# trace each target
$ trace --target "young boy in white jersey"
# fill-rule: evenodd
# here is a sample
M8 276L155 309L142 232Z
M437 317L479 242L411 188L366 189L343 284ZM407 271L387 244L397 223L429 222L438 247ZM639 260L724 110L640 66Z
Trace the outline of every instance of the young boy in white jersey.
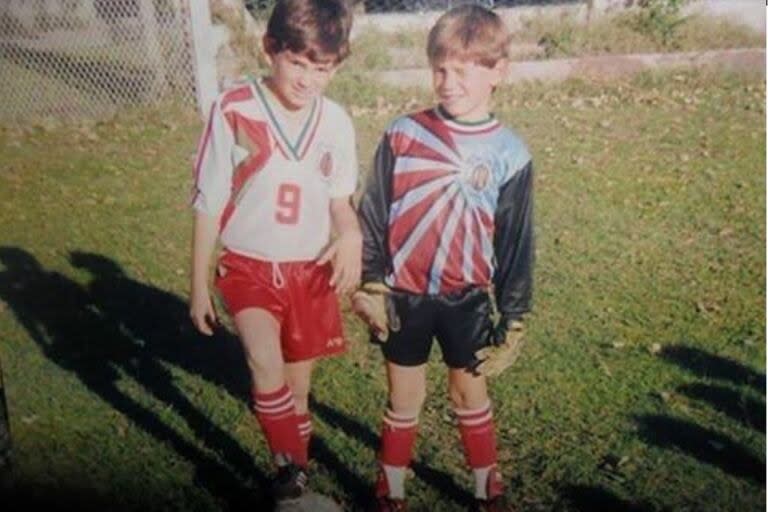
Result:
M506 71L509 33L498 15L475 5L458 7L444 14L430 31L427 51L439 106L398 118L389 125L378 147L374 167L359 208L363 234L363 287L354 296L353 307L371 326L381 344L386 363L389 386L389 402L382 428L375 510L405 510L405 472L411 460L419 413L426 396L426 368L433 337L438 341L448 372L449 395L455 410L467 464L474 474L476 503L479 510L506 510L498 465L494 423L485 377L498 374L516 359L523 339L523 315L530 310L533 255L533 174L530 155L520 137L500 124L491 113L492 92L502 81ZM494 326L489 289L492 285L500 318Z
M307 453L311 427L307 404L312 369L315 359L344 352L345 346L337 295L349 292L358 285L361 266L361 235L351 200L358 179L353 122L340 106L321 95L341 62L348 56L352 14L344 0L278 0L269 20L263 46L271 68L269 76L240 83L223 92L214 103L199 146L195 170L195 219L192 266L190 310L191 320L201 333L210 335L217 320L210 296L209 269L217 238L224 248L217 264L215 283L238 330L250 372L254 413L265 436L277 467L273 490L276 500L298 497L306 487ZM331 224L338 235L331 241Z

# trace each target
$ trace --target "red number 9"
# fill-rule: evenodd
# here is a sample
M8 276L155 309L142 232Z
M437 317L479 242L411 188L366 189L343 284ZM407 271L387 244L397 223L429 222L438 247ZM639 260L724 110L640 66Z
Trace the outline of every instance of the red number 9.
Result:
M290 183L285 183L280 185L277 194L277 211L275 217L278 222L284 224L297 224L299 217L299 212L301 197L301 190L298 185Z

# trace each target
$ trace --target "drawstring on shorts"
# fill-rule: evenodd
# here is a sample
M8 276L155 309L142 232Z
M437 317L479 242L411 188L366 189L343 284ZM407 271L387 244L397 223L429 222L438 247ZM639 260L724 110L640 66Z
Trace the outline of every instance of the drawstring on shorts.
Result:
M284 277L282 273L278 262L272 262L272 278L273 284L276 288L280 289L285 286L285 281Z

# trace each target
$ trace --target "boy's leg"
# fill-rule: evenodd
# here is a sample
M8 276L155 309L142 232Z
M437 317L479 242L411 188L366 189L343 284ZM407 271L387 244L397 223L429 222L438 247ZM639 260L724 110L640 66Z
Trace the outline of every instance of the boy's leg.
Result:
M458 425L467 462L473 472L475 479L475 498L482 500L491 500L504 493L497 465L498 460L494 425L490 400L487 393L485 377L473 375L463 369L449 369L449 393L458 421Z
M294 398L299 432L303 450L302 457L305 466L308 459L308 449L312 430L311 417L308 408L308 401L314 360L308 360L299 362L285 363L285 376L288 387L292 390Z
M290 462L302 465L306 463L300 438L294 396L285 379L285 366L282 355L280 341L280 325L272 314L263 309L247 308L237 313L234 318L244 350L251 377L254 412L267 440L272 455L278 467Z
M376 491L377 497L388 497L394 499L404 499L404 487L405 473L410 463L417 432L418 416L426 395L426 365L410 366L402 366L388 361L387 371L389 390L389 407L384 416L381 438L381 446L379 454L380 473Z

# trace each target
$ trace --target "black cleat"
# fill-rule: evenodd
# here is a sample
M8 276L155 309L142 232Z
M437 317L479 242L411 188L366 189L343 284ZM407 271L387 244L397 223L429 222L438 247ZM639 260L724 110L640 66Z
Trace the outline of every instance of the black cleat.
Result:
M306 469L291 463L278 468L277 473L272 481L272 493L276 501L295 499L300 498L307 488L308 482L308 477Z

